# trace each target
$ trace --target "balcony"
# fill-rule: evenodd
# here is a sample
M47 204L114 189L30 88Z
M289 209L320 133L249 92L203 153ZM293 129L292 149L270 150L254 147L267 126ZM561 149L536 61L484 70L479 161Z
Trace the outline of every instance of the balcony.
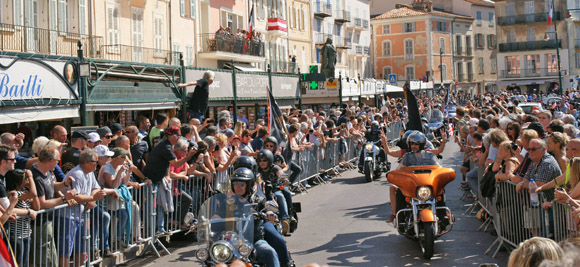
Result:
M556 40L551 39L546 41L545 40L531 41L521 42L503 43L499 44L499 51L502 52L523 51L538 50L552 49L556 49ZM561 40L558 40L558 45L561 49Z
M352 39L350 38L345 38L345 48L350 49L352 46Z
M473 73L469 73L468 75L467 73L468 82L474 82L474 75Z
M268 33L269 35L274 37L285 36L287 35L287 21L284 19L282 17L278 12L272 12L268 17L267 23L267 27Z
M153 64L157 64L180 65L180 52L175 52L168 50L164 50L158 49L124 45L102 45L98 53L97 58L119 61L140 62Z
M97 57L98 51L103 42L103 38L99 36L93 36L76 33L65 32L31 27L0 23L0 51L24 52L64 56L77 56L78 45L77 47L78 40L82 43L85 57Z
M350 22L350 11L344 10L337 10L335 18L335 22L337 23L341 23Z
M272 69L272 72L283 73L297 73L298 69L298 65L297 62L286 61L274 60L266 60L264 66L270 65Z
M357 30L362 30L362 19L360 18L355 18L354 21L355 22L354 25L356 27L353 27Z
M558 72L557 68L530 68L528 69L519 69L503 70L498 74L499 78L525 78L542 77L546 77L550 76L554 77L558 76Z
M323 45L325 44L327 39L329 38L333 39L333 35L326 33L316 33L315 31L314 35L314 39L315 45ZM335 39L334 41L336 41Z
M466 49L466 56L473 56L473 50L471 46L467 46Z
M334 36L334 43L336 48L341 49L350 49L351 44L349 38L349 42L347 44L347 38L339 36Z
M502 16L497 18L497 25L501 26L521 24L526 24L542 22L546 22L548 17L547 12L542 13L526 14L521 15L509 16ZM554 12L553 20L560 20L560 12Z
M463 47L461 46L456 46L455 53L457 55L462 55L463 53Z
M321 18L329 17L332 16L332 5L328 3L319 1L315 3L314 8L314 16Z
M370 48L369 46L365 46L363 47L364 55L369 56L370 56Z
M201 34L200 37L202 41L202 45L199 54L200 58L227 60L239 60L241 55L245 56L243 61L250 62L264 62L264 42L239 38L233 35L221 34Z
M362 27L366 30L368 30L369 26L369 21L365 19L363 19L362 22Z
M363 46L357 45L356 48L356 55L358 55L362 56L363 54Z

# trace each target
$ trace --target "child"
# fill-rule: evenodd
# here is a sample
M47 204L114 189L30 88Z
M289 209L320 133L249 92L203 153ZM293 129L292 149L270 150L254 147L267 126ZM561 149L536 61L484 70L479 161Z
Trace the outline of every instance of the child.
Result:
M18 201L15 207L15 213L19 216L23 216L26 218L21 218L10 222L9 227L9 233L11 244L15 251L16 260L20 266L28 266L28 261L30 249L30 243L31 229L30 220L34 220L36 216L36 212L35 211L40 209L40 206L32 173L27 170L16 169L6 173L6 190L11 193L14 192L18 195Z

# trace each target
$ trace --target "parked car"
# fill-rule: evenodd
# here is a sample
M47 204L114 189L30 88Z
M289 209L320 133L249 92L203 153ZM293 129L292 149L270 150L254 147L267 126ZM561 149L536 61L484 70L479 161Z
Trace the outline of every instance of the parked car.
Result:
M521 103L517 106L519 107L523 110L525 114L531 114L531 113L534 109L535 106L538 111L544 110L541 103L531 102L524 102L526 103Z
M560 97L554 96L551 97L547 97L543 99L542 103L544 106L545 107L549 109L549 107L553 105L556 102L560 102L564 100Z

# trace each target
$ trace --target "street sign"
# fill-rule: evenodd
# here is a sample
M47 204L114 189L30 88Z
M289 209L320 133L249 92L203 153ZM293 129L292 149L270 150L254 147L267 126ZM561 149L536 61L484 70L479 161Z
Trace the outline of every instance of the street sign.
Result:
M305 81L326 81L326 75L323 73L315 73L313 74L302 74L302 80Z
M389 82L391 83L395 83L397 82L397 78L396 74L389 74Z

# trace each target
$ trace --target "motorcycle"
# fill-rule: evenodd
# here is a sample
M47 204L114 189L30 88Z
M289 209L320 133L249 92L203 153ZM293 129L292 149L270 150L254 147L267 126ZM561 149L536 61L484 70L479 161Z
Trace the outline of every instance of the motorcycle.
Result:
M376 144L382 142L380 141L375 142L369 141L364 145L364 154L363 173L367 182L371 182L374 179L378 179L383 172L388 172L390 169L390 163L386 159L386 154L385 159L386 164L380 161L377 163L379 155L381 148ZM370 175L372 171L372 176Z
M292 204L292 208L288 211L290 218L290 225L289 232L292 233L297 229L298 225L298 216L297 214L301 212L301 203L299 202L293 202ZM274 188L279 188L279 190L284 190L285 186L287 186L288 176L283 174L277 182L273 184ZM278 208L277 204L272 201L268 201L268 204L271 208L276 210L275 212L277 213ZM281 228L280 229L280 233L282 233Z
M397 209L396 218L393 222L399 233L404 236L413 240L418 240L419 242L425 259L429 259L433 256L435 239L447 233L451 230L454 223L454 219L449 208L445 206L445 202L444 189L446 185L455 179L455 171L451 169L435 165L436 166L424 166L402 167L401 169L392 171L387 174L387 181L399 187L397 199Z
M214 266L221 263L229 264L236 260L240 260L252 266L259 266L256 260L254 245L254 216L261 216L252 212L252 204L248 202L243 198L236 195L217 194L206 200L200 210L197 226L198 240L203 244L201 248L196 251L196 258L202 262L203 266Z

